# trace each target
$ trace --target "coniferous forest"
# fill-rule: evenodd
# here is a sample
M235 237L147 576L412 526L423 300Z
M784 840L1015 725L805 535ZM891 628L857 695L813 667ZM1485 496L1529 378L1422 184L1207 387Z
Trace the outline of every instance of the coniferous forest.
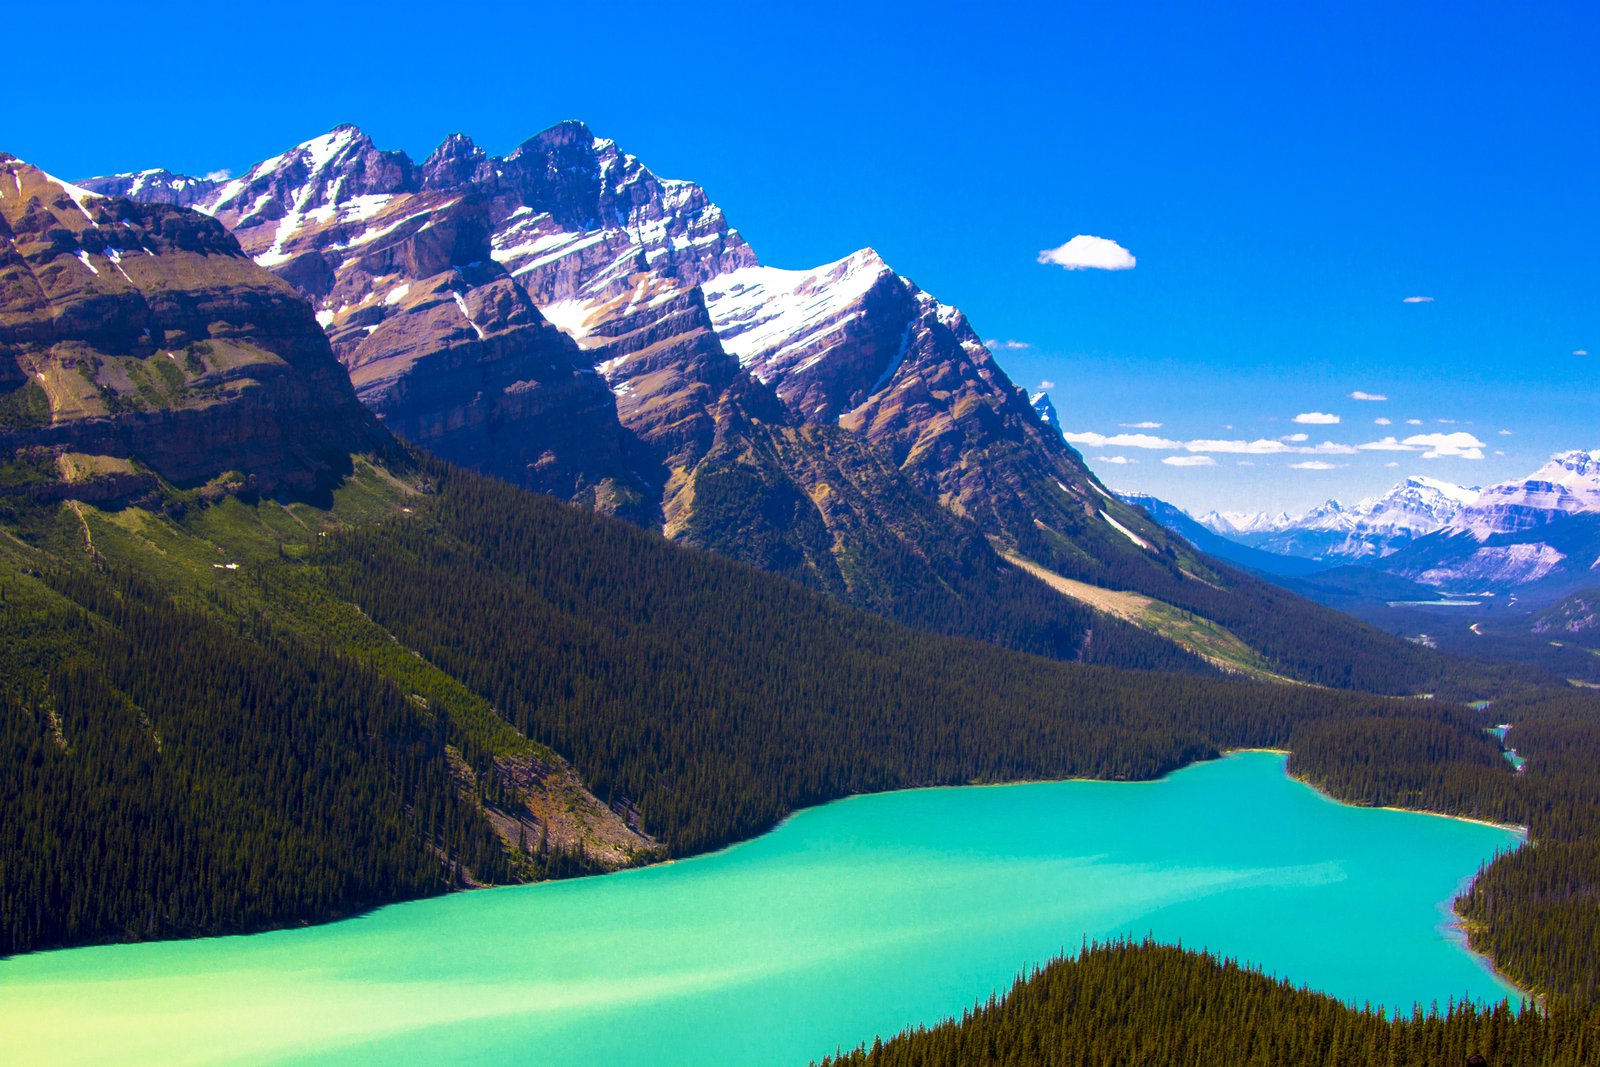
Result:
M1386 1017L1204 955L1149 943L1120 942L1086 946L1075 959L1057 961L1018 980L1008 994L972 1008L961 1019L913 1031L823 1061L825 1067L1068 1067L1183 1067L1209 1063L1242 1067L1446 1067L1511 1064L1520 1067L1582 1067L1600 1060L1600 1010L1558 1003L1546 1011L1503 1004L1486 1008L1469 1003L1432 1006L1430 1011Z
M1072 664L903 627L716 556L683 549L631 526L441 465L422 464L425 489L296 541L286 533L217 589L156 565L132 572L145 542L117 541L109 518L86 564L51 549L83 519L58 508L21 516L5 579L4 726L9 768L0 793L0 950L250 929L328 918L395 899L538 875L484 820L484 798L495 791L495 730L550 746L615 810L628 811L673 855L688 855L760 832L797 807L864 790L1037 777L1150 778L1231 747L1268 745L1293 749L1292 771L1341 798L1526 823L1536 844L1490 864L1462 906L1476 943L1522 984L1557 1001L1594 999L1595 903L1600 880L1594 698L1451 662L1435 688L1495 692L1492 707L1218 677ZM194 537L227 521L264 523L270 502L174 508L161 527ZM441 674L488 710L497 728L416 690L409 664ZM1529 770L1516 774L1485 726L1509 719ZM387 635L376 654L358 627Z

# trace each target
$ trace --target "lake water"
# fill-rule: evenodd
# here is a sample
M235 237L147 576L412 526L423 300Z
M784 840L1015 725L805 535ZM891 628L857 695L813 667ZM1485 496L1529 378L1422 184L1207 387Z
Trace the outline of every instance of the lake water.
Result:
M1149 783L1074 782L912 791L851 799L801 813L770 834L716 855L598 878L462 894L387 908L343 923L252 936L58 951L0 961L0 1061L9 1064L627 1064L803 1064L834 1049L949 1016L1008 985L1017 971L1094 938L1151 932L1163 940L1233 955L1347 1000L1399 1008L1465 995L1489 1001L1512 993L1455 936L1446 903L1483 860L1521 840L1512 831L1443 818L1339 805L1286 777L1281 755L1244 752Z

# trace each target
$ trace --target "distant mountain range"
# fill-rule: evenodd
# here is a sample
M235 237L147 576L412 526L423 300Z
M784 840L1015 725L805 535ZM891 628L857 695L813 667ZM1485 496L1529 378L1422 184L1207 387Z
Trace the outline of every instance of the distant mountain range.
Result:
M1370 586L1371 577L1356 577L1359 570L1451 592L1512 595L1544 603L1600 581L1600 451L1570 451L1558 454L1533 474L1479 490L1423 477L1411 477L1380 496L1349 506L1331 500L1297 517L1261 514L1206 514L1194 519L1159 501L1156 506L1135 497L1158 521L1200 544L1194 525L1212 535L1279 557L1310 560L1327 569L1343 568L1348 580ZM1249 566L1276 574L1294 573L1280 565L1259 562ZM1210 541L1210 553L1227 553Z
M1348 506L1332 499L1294 518L1284 513L1207 513L1196 520L1214 533L1267 552L1333 564L1390 555L1415 539L1451 527L1465 506L1478 497L1479 490L1414 475L1381 495Z

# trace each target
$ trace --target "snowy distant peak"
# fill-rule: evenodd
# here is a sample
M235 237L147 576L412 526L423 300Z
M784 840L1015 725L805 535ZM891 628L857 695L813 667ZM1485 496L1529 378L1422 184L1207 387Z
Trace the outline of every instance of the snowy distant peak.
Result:
M1286 523L1274 526L1278 529L1296 528L1330 530L1351 528L1354 518L1340 501L1331 498L1325 502L1310 509L1298 518Z
M1254 534L1267 533L1283 529L1293 521L1287 513L1220 511L1213 510L1205 513L1197 520L1214 532L1226 535L1233 534Z
M160 203L178 206L191 206L210 194L220 183L216 180L191 177L160 169L151 169L86 180L85 185L100 195L119 196L150 203Z
M1461 514L1457 525L1482 540L1497 534L1513 533L1537 527L1563 515L1600 510L1600 451L1575 450L1554 455L1546 464L1527 478L1503 482L1486 488Z
M1058 415L1047 392L1042 391L1032 395L1029 400L1030 405L1042 423L1058 432L1062 432Z
M1478 487L1467 487L1424 476L1413 475L1389 492L1391 496L1403 489L1430 490L1447 499L1462 505L1469 504L1476 500L1481 491Z
M1577 489L1590 489L1600 486L1600 451L1574 450L1553 455L1550 461L1532 476L1532 480L1543 480Z

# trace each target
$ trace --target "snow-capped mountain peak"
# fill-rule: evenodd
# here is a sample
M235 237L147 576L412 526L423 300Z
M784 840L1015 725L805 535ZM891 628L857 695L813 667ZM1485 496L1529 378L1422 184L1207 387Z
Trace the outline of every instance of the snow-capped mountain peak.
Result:
M1337 561L1386 556L1419 537L1450 527L1468 503L1478 498L1478 490L1422 476L1411 476L1382 494L1350 505L1331 499L1293 518L1284 514L1213 512L1199 520L1213 531L1261 549L1283 555Z
M1600 510L1600 451L1575 450L1556 454L1544 465L1526 478L1512 480L1488 487L1463 511L1456 525L1481 541L1497 534L1513 533L1537 527L1563 515Z
M1270 533L1285 528L1293 521L1288 512L1249 512L1212 510L1199 517L1198 521L1212 531L1227 536L1242 534L1246 535Z
M1043 390L1030 396L1029 401L1030 405L1042 423L1059 433L1061 429L1059 418L1048 393Z

